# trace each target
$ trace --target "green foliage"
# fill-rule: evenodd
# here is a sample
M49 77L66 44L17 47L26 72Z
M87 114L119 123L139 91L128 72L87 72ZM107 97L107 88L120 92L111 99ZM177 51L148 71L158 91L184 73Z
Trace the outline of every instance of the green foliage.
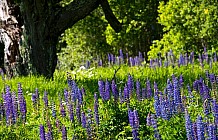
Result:
M172 48L177 57L179 53L190 51L200 52L204 46L208 48L217 48L218 44L218 38L217 34L218 30L218 22L217 24L218 16L217 8L218 6L218 2L213 2L210 0L192 0L188 1L184 0L171 0L167 3L161 2L160 4L158 12L159 13L158 20L159 23L164 26L163 30L165 32L161 40L156 40L151 47L151 51L148 52L149 58L156 57L157 53L162 52L163 54L167 52Z
M122 24L122 30L120 33L116 33L111 27L105 18L103 10L99 8L92 12L91 15L82 20L77 23L71 28L66 31L63 36L61 42L66 42L67 46L66 48L62 49L62 51L59 55L60 64L62 69L72 69L79 66L85 63L85 60L91 60L100 57L104 60L108 53L118 54L118 50L122 48L124 53L129 53L129 55L137 55L139 51L143 52L147 52L151 44L152 40L160 39L160 35L162 34L162 27L158 24L156 19L158 15L157 8L159 4L159 0L139 0L135 1L131 0L110 0L109 3L112 10L114 14Z
M86 62L86 60L90 60L94 58L97 58L97 56L103 56L103 54L105 58L106 53L112 50L110 46L107 44L106 39L104 35L104 31L107 27L107 23L102 19L103 13L102 9L99 8L97 9L91 13L91 15L82 20L77 23L71 28L65 31L65 33L62 38L62 42L66 42L67 45L66 48L63 48L61 53L59 53L60 68L65 69L73 69L77 67Z

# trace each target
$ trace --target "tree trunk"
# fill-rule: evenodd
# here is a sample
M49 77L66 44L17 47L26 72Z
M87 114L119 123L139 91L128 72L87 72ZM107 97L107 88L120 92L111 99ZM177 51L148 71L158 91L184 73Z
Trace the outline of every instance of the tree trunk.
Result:
M28 38L27 43L30 47L30 58L32 66L33 73L43 75L48 78L52 78L54 73L57 62L56 46L58 42L58 38L67 28L72 27L75 23L84 18L88 15L94 10L102 3L102 6L104 10L106 18L115 30L118 33L121 29L121 25L115 17L112 12L107 1L108 0L75 0L66 6L64 7L59 6L60 0L23 0L22 3L23 7L22 8L22 14L24 18L24 24L26 32Z
M19 7L17 6L9 0L1 0L0 3L0 54L0 67L2 67L5 71L7 75L11 77L14 75L24 73L22 74L26 74L26 73L21 55L19 50L20 44L19 45L22 29L22 19L20 18L20 14Z

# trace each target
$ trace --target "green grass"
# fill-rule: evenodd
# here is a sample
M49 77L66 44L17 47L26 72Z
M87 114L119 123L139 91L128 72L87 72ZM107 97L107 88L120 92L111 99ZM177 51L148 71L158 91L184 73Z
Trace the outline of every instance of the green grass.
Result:
M45 124L48 117L51 122L54 129L54 135L55 139L61 139L61 134L55 126L55 120L51 116L51 110L48 114L46 120L45 110L42 98L43 98L44 91L48 91L49 101L54 100L57 110L57 115L61 122L67 127L68 133L68 138L71 139L74 134L78 135L79 139L85 139L86 135L86 131L76 120L74 123L70 123L68 118L64 118L60 117L58 93L63 97L64 89L68 89L66 72L56 71L54 75L54 80L49 80L39 76L18 77L11 79L0 80L0 88L1 92L4 92L4 86L6 85L10 86L11 90L17 92L17 84L21 83L27 103L27 122L24 124L20 123L10 126L6 126L5 121L0 121L1 125L0 132L0 139L39 139L39 124ZM116 72L116 81L119 88L123 89L126 82L128 73L129 73L133 76L134 80L138 79L141 81L142 87L145 87L145 83L147 79L151 80L152 88L155 80L157 82L159 90L163 91L166 86L167 79L171 77L173 73L178 77L182 73L185 80L185 87L189 82L192 86L193 81L201 76L205 78L205 70L209 70L210 73L218 74L217 67L217 63L213 63L213 67L211 70L207 64L203 70L198 64L178 67L159 68L151 69L147 67L129 67L124 65ZM98 128L93 124L94 135L96 139L132 139L131 128L128 123L128 110L125 104L114 104L113 100L104 103L100 98L99 101L99 111L101 124ZM87 112L88 107L93 110L94 101L93 100L94 93L98 93L98 79L104 79L112 80L114 77L114 71L120 67L116 66L113 67L99 68L95 68L87 70L82 70L68 71L74 80L75 80L79 87L84 87L86 91L86 94L82 111ZM166 121L159 119L158 123L159 127L159 131L163 139L185 139L186 137L184 118L182 114L179 114L169 120L171 121ZM146 125L146 118L148 113L155 113L153 105L153 99L149 100L137 101L133 95L130 103L130 107L138 111L140 119L140 139L154 139L153 134L153 129L147 126ZM38 111L33 108L31 98L32 93L34 93L37 87L39 91L41 100L40 101L41 105ZM189 111L191 111L192 116L196 117L197 114L202 114L202 107L200 103L197 109L195 104L190 105ZM187 90L185 89L183 94L187 94Z

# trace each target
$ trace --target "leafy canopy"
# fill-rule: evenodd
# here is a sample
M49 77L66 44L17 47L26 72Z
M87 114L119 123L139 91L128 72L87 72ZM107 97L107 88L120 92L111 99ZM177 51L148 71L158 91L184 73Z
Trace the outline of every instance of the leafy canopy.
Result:
M197 52L201 51L203 47L212 48L216 48L218 45L218 35L217 37L218 29L218 11L217 13L218 2L213 1L209 0L171 0L165 4L164 2L160 2L158 11L159 15L158 20L159 23L164 26L163 30L165 32L162 39L154 41L153 45L151 46L151 50L148 54L150 58L155 57L158 52L165 53L171 49L178 55L180 52L193 51Z

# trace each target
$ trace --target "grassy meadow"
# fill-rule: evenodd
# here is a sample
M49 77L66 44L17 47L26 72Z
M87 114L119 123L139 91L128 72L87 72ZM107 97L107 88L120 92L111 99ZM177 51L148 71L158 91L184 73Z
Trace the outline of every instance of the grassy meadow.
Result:
M116 64L104 66L97 66L86 69L82 67L73 71L64 72L56 70L53 80L49 80L39 76L17 77L10 79L3 75L0 81L1 96L0 101L0 139L5 140L39 139L43 140L58 139L88 139L92 140L113 139L118 139L122 140L127 139L142 140L163 139L170 140L201 139L217 139L218 105L217 85L218 63L212 57L208 60L203 58L203 61L197 60L191 63L188 59L182 63L180 59L173 64L166 65L146 64L144 63L132 66L125 63L120 65Z

